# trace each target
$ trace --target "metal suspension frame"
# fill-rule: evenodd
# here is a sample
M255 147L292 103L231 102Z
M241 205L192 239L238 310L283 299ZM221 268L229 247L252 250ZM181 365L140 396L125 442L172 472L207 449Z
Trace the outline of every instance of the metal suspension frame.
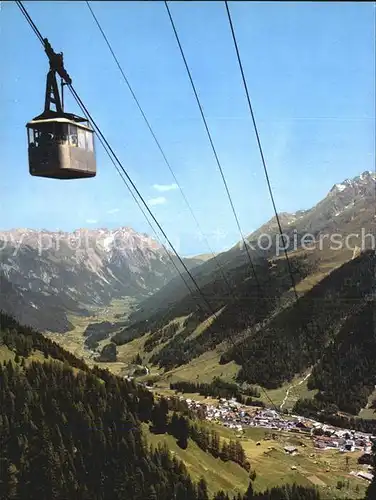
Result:
M64 85L70 85L72 81L64 66L63 53L55 53L47 39L44 40L45 51L49 60L50 69L47 74L46 83L44 112L36 118L40 119L53 116L65 116L64 109L64 100L63 89ZM61 97L59 90L56 76L59 75L61 80ZM54 105L56 109L52 109L52 105ZM73 118L76 115L72 115Z
M48 113L52 111L51 104L54 104L56 108L56 113L61 114L63 113L63 105L61 100L57 83L55 70L51 69L50 70L47 75L46 87L45 98L45 102L44 113Z
M33 119L35 120L56 117L64 117L76 122L85 122L88 120L73 114L64 112L64 86L71 85L72 81L64 66L63 53L56 53L52 48L47 38L43 39L44 43L45 51L49 60L50 68L47 74L45 97L45 104L43 113ZM61 90L59 91L56 75L59 75L61 80ZM51 109L51 105L55 105L56 110Z

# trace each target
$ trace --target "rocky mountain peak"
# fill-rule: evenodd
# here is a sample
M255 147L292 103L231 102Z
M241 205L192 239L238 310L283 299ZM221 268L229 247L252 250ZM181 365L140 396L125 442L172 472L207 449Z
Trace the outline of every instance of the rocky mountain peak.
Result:
M336 184L333 186L329 193L335 194L343 192L349 188L356 189L361 189L362 187L366 187L375 183L376 179L376 173L369 171L364 171L363 173L357 176L352 179L345 179L342 183Z
M61 310L68 309L64 304L75 304L84 308L108 304L111 299L128 296L140 299L148 296L162 287L175 276L176 270L169 258L159 244L147 235L139 233L127 226L114 229L78 229L72 232L25 229L14 229L7 231L0 231L0 274L14 286L15 296L21 289L26 301L27 295L36 294L35 303L43 303L37 296L50 297ZM188 268L198 265L200 261L193 259L184 259ZM32 324L37 325L31 317Z
M294 230L301 232L308 232L317 233L324 230L330 230L334 228L345 231L351 221L356 219L357 215L361 214L362 226L369 227L373 220L375 210L376 182L376 172L365 171L351 179L346 179L341 182L334 185L326 196L313 207L307 210L302 210L292 213L280 212L279 217L283 230L288 232ZM249 236L250 240L256 240L262 233L270 234L277 233L279 228L275 217L274 217Z

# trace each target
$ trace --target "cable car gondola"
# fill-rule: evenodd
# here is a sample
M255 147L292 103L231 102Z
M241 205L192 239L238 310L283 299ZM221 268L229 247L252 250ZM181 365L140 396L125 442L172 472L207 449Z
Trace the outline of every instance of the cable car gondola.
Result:
M45 41L45 49L50 61L50 69L47 75L45 106L43 113L34 118L26 124L28 135L29 172L33 176L61 179L73 179L93 177L96 175L96 163L94 145L94 133L87 119L73 114L64 112L56 79L56 72L60 75L65 84L70 84L71 80L64 68L62 54L56 54L52 49L46 38ZM51 104L55 105L55 110L51 110Z

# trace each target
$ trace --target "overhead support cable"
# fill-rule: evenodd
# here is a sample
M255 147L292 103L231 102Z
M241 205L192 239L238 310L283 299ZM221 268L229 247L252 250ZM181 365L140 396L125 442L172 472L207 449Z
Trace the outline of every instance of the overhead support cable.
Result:
M118 173L122 172L130 185L137 195L161 233L169 244L173 252L192 281L198 293L203 300L211 314L217 321L219 317L212 307L210 303L201 290L195 279L179 255L163 229L142 196L104 135L71 83L66 83L76 101L83 113L89 120L96 132L106 150L107 154L111 155L113 162L120 168L117 169ZM45 39L43 38L23 6L21 0L16 0L17 4L32 28L45 49ZM278 412L278 409L263 387L261 387L267 398ZM242 349L239 349L240 357L244 367L248 366L244 358ZM238 350L238 346L231 335L227 335L236 350ZM180 276L183 275L179 272Z
M217 316L210 303L201 290L194 277L176 250L174 246L164 230L150 209L142 195L134 183L111 146L79 96L75 90L71 82L67 81L67 85L72 94L82 111L89 119L98 136L106 146L108 152L110 152L114 160L135 192L148 213L169 245L171 249L194 285L198 293L207 307L211 315ZM47 39L43 38L40 32L34 23L20 0L15 0L18 6L33 30L45 50L49 45ZM179 272L181 278L183 273Z
M86 4L113 58L132 96L155 143L178 188L189 211L194 221L199 232L202 236L211 255L214 260L219 271L231 295L232 293L230 284L218 257L215 254L207 238L204 233L191 205L180 184L169 160L146 115L132 87L128 78L125 73L115 52L98 18L91 7L90 2L86 0Z
M261 159L270 197L278 227L279 233L282 239L284 254L288 269L296 304L299 311L301 311L301 306L291 263L285 242L285 236L282 227L278 211L277 210L274 196L268 172L268 170L259 132L257 125L246 78L241 57L230 10L228 3L228 0L224 0L225 7L230 28L241 76L247 102L252 121L253 126ZM301 330L306 332L310 335L309 329L303 317L301 317ZM312 318L313 334L315 335L319 327L314 318Z
M172 257L170 253L162 242L155 229L152 225L149 219L136 196L131 189L127 181L113 158L101 136L97 134L97 136L101 144L127 188L147 222L157 240L163 248L178 273L182 279L185 285L191 294L193 293L191 289ZM23 5L21 1L15 0L18 6L41 43L43 47L48 54L51 49L51 47L47 40L43 38L40 32L32 20L26 9ZM80 104L77 97L72 93L77 103L89 121L91 120Z
M239 220L231 195L215 146L211 134L196 87L181 43L167 0L164 0L164 2L168 15L176 40L184 64L201 116L209 141L218 168L220 172L221 176L226 192L238 229L241 236L242 241L244 245L254 278L258 288L259 294L262 295L261 285L258 279L254 265L250 254L248 242L246 240L242 231Z
M200 113L218 168L220 172L235 220L244 245L251 268L258 290L260 296L263 296L262 289L256 273L256 270L252 261L247 242L242 231L240 224L227 182L211 134L196 87L179 37L167 0L164 0L164 2L168 15L183 61ZM239 349L232 336L230 334L229 338L235 349L240 351L241 356L240 356L245 372L247 371L247 363L243 355L242 349ZM266 397L277 411L277 407L265 389L261 387Z
M166 247L159 236L156 230L153 226L150 220L142 206L132 190L122 172L118 166L115 161L103 140L101 136L97 136L104 150L107 154L109 158L129 192L145 219L156 239L160 245L171 262L175 269L187 288L190 294L193 294L193 292L187 281L185 280L184 276L179 269L171 254ZM73 96L80 108L79 101ZM90 122L90 118L84 113L89 122Z
M40 32L33 21L32 20L26 9L23 5L21 1L17 0L16 1L16 3L19 8L25 17L30 26L31 27L44 48L45 48L45 43L43 38Z
M284 253L288 267L294 293L296 300L298 300L298 293L297 293L295 280L293 274L291 263L289 258L286 246L282 227L277 209L271 184L264 154L256 121L245 75L235 32L230 11L227 0L225 0L225 5L233 41L235 49L244 88L247 100L249 111L251 116L260 155L271 201L272 203L280 235L281 235L284 249Z
M153 213L150 209L142 195L127 172L116 154L99 127L71 84L68 85L68 86L72 94L81 108L83 112L87 115L97 134L103 140L111 154L135 192L139 198L154 222L165 239L168 243L171 249L190 278L199 294L208 308L212 315L216 315L209 302L201 290L194 277L178 253L171 241Z

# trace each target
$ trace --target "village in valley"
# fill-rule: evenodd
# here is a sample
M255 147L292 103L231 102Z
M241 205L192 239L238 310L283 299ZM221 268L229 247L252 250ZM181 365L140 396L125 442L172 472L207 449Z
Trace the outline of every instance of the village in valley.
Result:
M361 458L358 460L359 470L349 471L350 474L370 482L373 478L372 467L368 459L371 455L373 441L376 437L359 431L348 429L342 429L303 417L295 415L286 415L272 409L254 407L241 404L234 398L228 400L224 398L219 399L217 403L208 403L180 396L180 399L185 401L190 409L209 422L216 423L234 430L240 437L248 427L270 429L272 437L282 431L308 436L312 440L315 450L336 450L341 453L362 452ZM291 455L299 455L298 446L290 446L286 444L284 448L285 453Z

